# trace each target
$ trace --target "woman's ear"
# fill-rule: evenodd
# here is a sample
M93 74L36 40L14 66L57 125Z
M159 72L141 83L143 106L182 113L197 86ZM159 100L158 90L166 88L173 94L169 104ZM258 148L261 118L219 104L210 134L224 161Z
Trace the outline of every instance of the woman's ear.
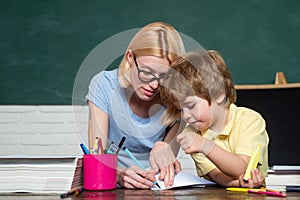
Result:
M126 58L128 62L129 62L132 67L133 64L133 59L134 55L132 51L132 50L129 49L126 53Z

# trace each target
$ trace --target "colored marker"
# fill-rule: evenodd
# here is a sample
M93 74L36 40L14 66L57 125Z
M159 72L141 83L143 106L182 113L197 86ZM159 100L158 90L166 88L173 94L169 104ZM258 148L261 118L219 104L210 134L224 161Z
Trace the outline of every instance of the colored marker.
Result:
M98 142L99 138L97 136L94 141L94 143L93 147L91 151L92 154L98 154Z
M118 145L118 150L117 148L116 154L118 154L124 143L126 139L126 137L122 137L122 138L119 144Z
M260 155L260 149L261 145L259 144L258 144L257 148L251 157L248 164L245 174L243 180L244 178L244 182L248 183L248 179L251 178L251 170L255 169L257 167Z
M110 142L110 144L107 149L106 152L107 154L111 154L115 153L111 151L112 145L113 147L114 142L112 142L114 141Z
M248 190L248 193L263 194L273 196L281 197L285 197L288 195L280 192L274 192L260 191Z
M84 154L90 154L89 150L87 149L85 145L81 143L80 146L81 147Z
M240 192L248 192L249 190L258 191L267 191L264 189L259 189L245 188L236 188L230 187L232 188L227 188L225 189L229 191Z
M135 163L137 165L141 168L141 169L146 170L144 167L136 158L129 150L128 148L124 147L123 149L127 154ZM158 187L161 188L157 182L155 180L154 184Z

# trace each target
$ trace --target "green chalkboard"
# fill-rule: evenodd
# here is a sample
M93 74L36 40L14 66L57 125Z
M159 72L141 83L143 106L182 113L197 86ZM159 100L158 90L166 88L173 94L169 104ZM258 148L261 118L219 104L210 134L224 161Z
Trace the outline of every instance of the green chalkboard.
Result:
M110 37L125 31L141 27L153 21L164 21L170 23L182 33L192 38L201 44L204 48L219 50L224 57L231 71L236 84L273 84L276 72L283 71L289 82L300 82L300 51L298 50L300 42L300 0L213 0L209 1L205 0L128 0L124 1L110 0L0 0L0 105L35 105L72 104L73 87L82 64L93 49ZM102 68L112 68L117 67L120 55L113 60L107 61L108 65ZM84 94L79 94L77 102L84 102ZM95 71L87 71L87 79L91 77ZM82 91L86 91L88 86L82 85ZM129 41L124 41L124 45Z

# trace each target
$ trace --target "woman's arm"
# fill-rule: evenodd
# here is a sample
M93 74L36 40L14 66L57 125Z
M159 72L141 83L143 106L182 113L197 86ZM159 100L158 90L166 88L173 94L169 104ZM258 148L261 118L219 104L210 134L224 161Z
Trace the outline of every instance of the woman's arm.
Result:
M148 189L153 186L153 182L155 179L155 174L154 170L150 171L146 171L141 169L137 166L134 165L128 168L122 168L118 167L117 174L117 179L119 184L124 187L128 188L132 188ZM108 122L109 118L107 113L106 113L97 107L93 103L89 101L88 103L89 107L89 127L88 125L89 132L88 137L89 135L89 147L92 148L95 137L101 137L105 149L107 143L108 137Z
M89 109L89 119L88 130L89 146L90 150L93 146L93 143L96 137L102 138L103 148L107 148L106 147L108 136L108 114L103 111L97 107L96 108L95 104L89 101L88 103Z

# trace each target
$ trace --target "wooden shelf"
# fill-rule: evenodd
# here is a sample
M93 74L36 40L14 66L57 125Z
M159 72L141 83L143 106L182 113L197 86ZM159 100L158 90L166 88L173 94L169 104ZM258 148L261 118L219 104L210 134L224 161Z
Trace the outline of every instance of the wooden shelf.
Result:
M243 90L260 89L274 89L291 88L300 88L300 83L289 83L285 84L268 84L252 85L235 85L235 89L238 90Z

